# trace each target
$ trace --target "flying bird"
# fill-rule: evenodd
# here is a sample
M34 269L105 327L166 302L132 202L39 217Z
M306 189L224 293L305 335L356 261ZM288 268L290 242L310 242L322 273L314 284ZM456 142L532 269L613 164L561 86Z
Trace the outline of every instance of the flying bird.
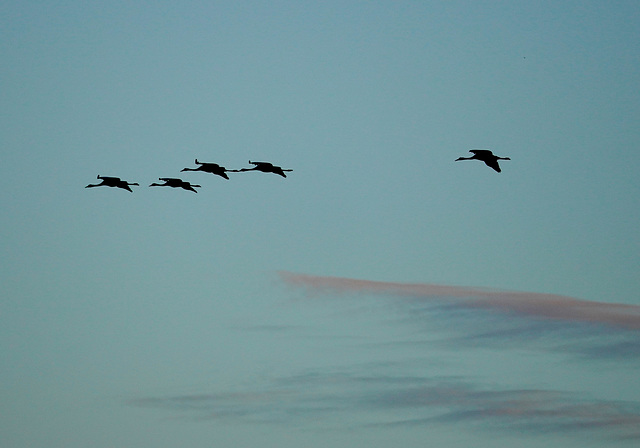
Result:
M201 165L196 168L185 168L180 171L201 171L217 175L229 180L229 176L225 173L228 171L234 171L232 170L227 170L226 168L215 163L207 163L199 162L196 158L194 163Z
M97 175L97 179L102 179L102 182L98 184L89 184L84 188L89 188L101 186L115 187L124 189L130 192L134 192L130 187L130 185L140 186L138 183L131 183L124 181L117 177L110 177Z
M182 188L197 193L194 187L202 187L199 185L195 185L177 178L159 178L159 180L164 181L164 184L153 183L149 185L150 187L155 186L167 186L175 188Z
M290 169L284 169L278 166L276 166L268 162L255 162L249 161L249 163L255 165L253 168L244 168L237 170L228 170L234 172L259 171L266 173L274 173L286 178L285 171L289 172L294 170Z
M473 159L482 161L488 166L498 172L501 172L501 169L499 165L498 160L512 160L508 157L500 157L493 154L490 150L480 149L473 149L468 152L474 153L472 157L460 157L455 161L466 160L473 160Z

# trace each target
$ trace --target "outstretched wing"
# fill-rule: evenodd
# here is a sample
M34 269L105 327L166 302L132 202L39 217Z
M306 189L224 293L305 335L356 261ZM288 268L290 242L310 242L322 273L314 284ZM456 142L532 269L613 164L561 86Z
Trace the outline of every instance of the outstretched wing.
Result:
M497 160L493 158L488 159L484 160L485 164L490 167L496 171L500 173L501 171L501 169Z

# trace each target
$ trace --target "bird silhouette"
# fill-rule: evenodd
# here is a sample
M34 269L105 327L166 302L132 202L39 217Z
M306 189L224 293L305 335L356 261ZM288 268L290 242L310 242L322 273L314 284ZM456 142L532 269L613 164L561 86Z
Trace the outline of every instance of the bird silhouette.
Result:
M175 188L182 188L197 193L194 187L200 188L200 185L195 185L177 178L159 178L159 180L164 181L164 184L153 183L149 185L150 187L155 186L167 186Z
M230 179L226 173L228 171L234 171L232 170L227 170L226 168L215 163L207 163L199 162L196 158L194 163L201 165L196 168L185 168L180 171L201 171L214 174L222 177L228 180Z
M470 157L460 157L455 161L466 160L474 160L472 159L483 161L486 165L490 167L499 173L502 171L499 165L498 160L512 160L508 157L500 157L493 154L492 151L483 149L473 149L469 151L474 155Z
M278 166L276 166L268 162L255 162L249 161L249 163L255 165L253 168L244 168L237 170L228 170L230 171L237 172L256 171L260 171L266 173L274 173L286 178L285 171L289 172L294 170L290 169L284 169Z
M130 185L140 186L138 183L131 183L124 181L117 177L110 177L97 175L97 179L102 179L102 182L98 184L89 184L84 188L90 188L102 186L115 187L119 188L124 189L130 192L134 192L130 187Z

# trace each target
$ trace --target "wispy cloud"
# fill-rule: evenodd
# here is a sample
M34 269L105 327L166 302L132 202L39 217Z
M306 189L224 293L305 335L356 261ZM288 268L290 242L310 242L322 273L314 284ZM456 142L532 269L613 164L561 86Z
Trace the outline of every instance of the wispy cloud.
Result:
M224 419L229 418L236 419L265 418L273 413L274 404L280 400L285 392L271 391L260 391L262 392L212 393L204 393L158 397L148 397L132 399L127 402L129 405L137 407L166 409L188 414L195 418L202 419Z
M640 438L640 406L636 403L629 403L586 399L576 394L552 390L526 389L499 390L493 389L481 389L476 386L462 383L448 383L385 393L378 398L384 404L409 409L428 407L446 408L447 411L426 418L414 417L398 420L388 425L423 425L431 423L480 423L485 427L539 434L564 432L568 433L584 431L605 431L610 436L623 439Z
M432 284L410 284L361 280L345 278L316 276L286 272L280 272L280 276L285 283L321 293L358 292L399 296L423 302L447 302L467 308L475 308L510 312L542 319L547 319L571 322L587 322L640 331L640 306L634 305L590 301L559 295L524 292L503 291L466 287L460 287Z
M345 300L358 308L394 309L394 314L385 313L385 319L401 331L384 334L376 324L374 337L362 339L374 350L362 350L352 357L341 354L336 358L348 364L336 370L320 362L315 369L280 376L231 391L206 390L197 393L139 397L127 402L130 406L161 409L186 418L296 426L312 429L382 429L390 427L431 428L453 425L457 428L513 432L517 434L574 436L578 434L637 442L640 437L640 402L596 398L592 394L546 387L549 375L539 383L519 384L518 378L511 378L511 386L501 386L473 374L474 361L466 359L471 350L451 364L434 362L436 356L463 351L429 350L426 356L421 344L440 344L470 347L484 345L570 352L598 359L640 359L640 307L582 300L564 296L423 284L404 284L285 273L279 273L285 284L307 292L307 297ZM267 322L258 326L250 326L242 329L269 335L300 338L306 327L300 323L271 325ZM326 339L321 333L318 340L327 344L340 324L340 319L331 319ZM499 361L495 367L501 378L512 368ZM332 316L342 311L351 313L352 309L332 305ZM396 344L403 344L405 350L397 350ZM419 330L405 333L405 327ZM345 348L344 343L331 348ZM366 313L367 318L378 314Z
M297 376L277 378L264 385L262 390L238 393L217 393L140 398L127 402L131 406L157 408L189 415L195 419L232 419L240 422L298 424L323 422L325 426L337 429L382 428L389 426L428 426L448 424L463 424L467 427L478 425L484 428L538 434L561 433L572 434L587 433L620 439L640 439L640 405L633 403L584 399L575 394L552 390L528 389L491 389L461 381L370 374L365 375L319 372L308 372Z
M470 346L532 347L545 350L570 352L593 358L619 360L640 358L640 306L583 300L566 296L528 292L518 292L429 284L407 284L310 275L281 272L280 276L285 284L304 290L309 296L339 297L345 294L356 294L364 297L379 296L391 299L387 302L402 314L407 322L424 327L429 335L433 335L435 329L446 335L443 343Z

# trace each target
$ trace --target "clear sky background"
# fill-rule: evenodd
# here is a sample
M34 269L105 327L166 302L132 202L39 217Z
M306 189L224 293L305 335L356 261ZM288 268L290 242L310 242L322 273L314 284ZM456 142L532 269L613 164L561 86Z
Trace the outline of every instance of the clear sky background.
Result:
M636 446L640 433L640 274L640 48L640 4L636 1L257 2L9 1L0 3L0 206L0 286L0 437L5 447L387 447ZM205 173L179 173L197 159L236 169L248 166L248 160L266 160L293 170L287 178L256 172L230 174L230 181ZM500 175L478 161L453 162L473 148L488 148L508 158ZM147 186L159 177L180 177L203 186L198 193ZM84 189L101 174L140 183L133 193L107 187Z

